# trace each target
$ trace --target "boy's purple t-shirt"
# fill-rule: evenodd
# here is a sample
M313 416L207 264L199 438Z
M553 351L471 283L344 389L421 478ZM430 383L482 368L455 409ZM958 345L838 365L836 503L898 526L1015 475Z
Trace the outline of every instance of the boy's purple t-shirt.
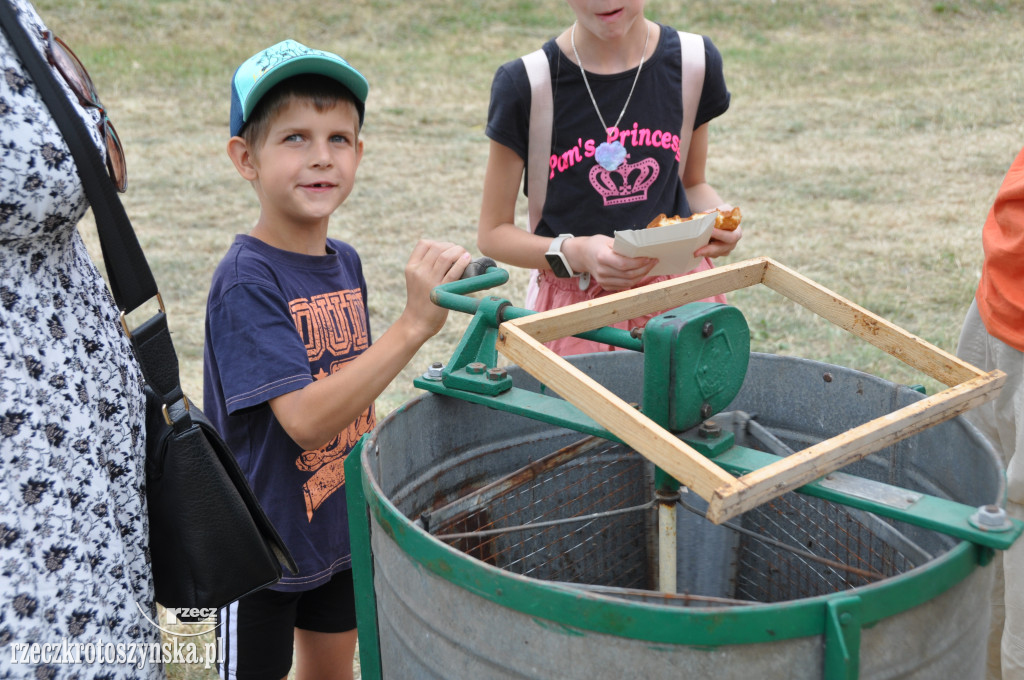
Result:
M328 445L315 451L304 451L289 437L274 416L268 401L328 376L366 350L371 342L365 283L358 254L350 245L333 239L327 240L328 252L325 256L310 256L277 249L251 236L239 235L214 273L208 298L204 352L204 412L225 438L264 508L299 566L298 575L285 574L275 590L308 590L323 584L335 573L352 567L342 461L361 435L375 427L372 406Z

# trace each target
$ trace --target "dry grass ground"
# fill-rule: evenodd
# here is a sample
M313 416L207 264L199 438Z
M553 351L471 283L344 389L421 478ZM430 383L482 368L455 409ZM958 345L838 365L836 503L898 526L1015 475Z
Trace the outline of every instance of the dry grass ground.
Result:
M709 177L726 199L743 208L745 237L731 260L768 255L951 352L980 271L980 227L1007 167L1024 143L1024 6L1014 0L820 0L649 0L647 15L666 24L710 35L723 53L733 106L711 129ZM404 305L401 268L417 237L454 239L473 250L487 144L483 134L491 75L499 64L533 49L572 20L565 2L454 0L350 0L338 3L217 0L37 0L40 12L89 65L127 147L130 184L125 201L162 288L180 356L187 393L201 395L202 318L210 274L235 233L245 231L258 214L252 193L226 159L228 80L235 66L258 49L287 37L342 54L366 74L372 86L364 135L366 152L355 192L334 220L333 234L360 248L368 275L373 329L379 336ZM911 383L930 382L765 291L733 294L753 329L755 349L822 359ZM454 317L378 403L383 415L413 395L410 380L433 360L447 360L468 319ZM499 293L518 303L525 287L522 272Z

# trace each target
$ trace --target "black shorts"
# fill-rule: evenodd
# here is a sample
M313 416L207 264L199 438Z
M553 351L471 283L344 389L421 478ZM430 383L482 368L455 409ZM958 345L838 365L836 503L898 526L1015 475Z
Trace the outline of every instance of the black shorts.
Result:
M296 592L265 589L243 598L218 612L218 633L222 657L219 670L221 678L244 680L279 680L289 673L293 658L295 628L324 633L337 633L350 631L356 628L355 604L351 569L335 574L327 583L312 590Z

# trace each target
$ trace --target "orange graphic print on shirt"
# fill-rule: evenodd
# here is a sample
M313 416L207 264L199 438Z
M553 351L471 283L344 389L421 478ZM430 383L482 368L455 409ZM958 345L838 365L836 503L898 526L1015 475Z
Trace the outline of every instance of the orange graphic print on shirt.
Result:
M290 310L298 332L305 345L310 364L321 363L321 368L312 376L318 380L336 372L369 346L369 338L364 301L359 289L332 292L291 301ZM343 464L345 457L361 436L375 427L375 414L372 404L356 420L330 442L319 449L303 452L295 462L297 469L313 473L303 486L307 516L309 522L319 506L345 483ZM324 360L329 360L329 374L323 367Z

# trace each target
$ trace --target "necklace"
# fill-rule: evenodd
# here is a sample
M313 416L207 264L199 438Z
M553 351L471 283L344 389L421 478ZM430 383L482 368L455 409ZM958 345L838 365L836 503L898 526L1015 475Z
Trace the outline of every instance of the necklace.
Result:
M599 165L609 171L613 171L619 167L626 157L626 151L621 143L617 140L611 143L606 141L601 143L596 150L595 157ZM605 122L592 91L575 44L575 29L578 22L574 22L570 37L571 45L585 85L593 105L601 123L607 134L609 127ZM630 102L638 80L644 61L648 44L650 29L650 23L645 21L647 29L643 49L635 78L623 107L613 126L617 128Z

